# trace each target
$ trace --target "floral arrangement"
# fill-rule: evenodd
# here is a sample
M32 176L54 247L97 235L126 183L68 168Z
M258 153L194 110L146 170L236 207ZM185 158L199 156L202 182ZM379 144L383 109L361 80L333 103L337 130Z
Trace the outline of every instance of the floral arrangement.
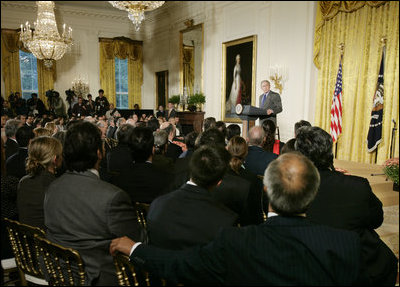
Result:
M179 104L180 102L180 95L172 95L168 100L168 102L175 104Z
M384 163L383 167L383 171L386 176L390 179L397 185L399 184L399 158L391 158L393 159L389 159Z

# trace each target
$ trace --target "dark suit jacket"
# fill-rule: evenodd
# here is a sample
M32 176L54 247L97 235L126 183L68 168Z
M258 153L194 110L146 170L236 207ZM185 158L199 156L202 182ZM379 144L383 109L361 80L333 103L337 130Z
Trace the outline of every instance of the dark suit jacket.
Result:
M311 223L307 218L274 216L270 218L263 224L241 228L226 228L219 234L215 240L204 246L183 251L171 251L145 245L139 245L132 254L130 258L135 264L141 265L149 271L174 283L210 285L233 285L237 286L262 285L281 285L285 286L294 285L302 286L315 285L336 285L349 286L358 280L359 272L360 243L356 233Z
M27 148L23 148L19 147L17 153L16 153L7 159L6 163L6 167L7 175L14 176L20 179L24 176L26 175L25 165L25 161L28 156L28 152Z
M182 153L183 152L181 147L169 141L168 142L167 150L165 155L168 157L172 158L175 161Z
M316 222L338 228L356 231L361 236L362 251L363 257L372 286L389 284L394 285L396 280L397 266L397 259L393 253L384 243L379 237L374 230L383 224L383 214L382 203L373 193L367 179L361 177L346 175L338 172L326 170L320 170L320 175L321 181L319 190L307 213L308 218Z
M171 191L172 175L170 175L168 171L159 170L151 163L136 163L131 168L123 170L119 174L112 178L111 182L129 194L132 202L150 203L157 197Z
M132 167L133 163L133 161L130 148L127 145L123 144L118 144L115 148L111 149L107 155L107 171L111 173L111 174L115 174L121 172L121 171Z
M118 285L112 257L109 253L109 247L112 239L117 237L126 236L140 240L144 239L141 228L139 227L134 209L128 195L123 191L115 186L100 180L94 173L87 171L81 173L68 171L51 183L45 196L44 206L45 224L48 229L46 236L49 240L67 247L70 247L79 251L85 264L89 282L93 284L108 286L109 285Z
M236 221L237 215L221 204L214 200L209 191L197 186L184 184L181 188L165 195L159 197L152 202L147 217L149 241L152 245L163 248L179 250L210 242L217 234L218 230L222 227L226 227L233 226Z
M175 109L172 109L169 113L169 109L168 111L165 111L165 116L167 122L170 118L174 118L176 116L176 112Z
M46 191L49 185L56 179L55 175L47 171L43 171L38 175L33 177L29 175L24 176L19 183L18 187L17 198L17 205L19 217L19 221L32 226L36 226L44 230L46 229L44 222L44 212L43 205Z
M7 159L18 151L19 146L17 142L9 138L7 138L7 140L5 144L5 149L6 159Z
M277 155L271 152L266 151L262 148L257 146L249 146L248 149L248 154L245 160L244 165L246 169L257 175L265 176L264 175L265 171L268 166L270 162L278 157Z
M282 105L281 98L279 94L270 90L270 91L264 103L264 105L262 105L262 100L264 96L264 94L260 95L259 98L259 106L260 108L266 110L271 109L275 112L272 114L268 116L270 117L266 117L272 120L276 123L276 115L281 112L282 112ZM261 125L263 120L262 120L260 124Z

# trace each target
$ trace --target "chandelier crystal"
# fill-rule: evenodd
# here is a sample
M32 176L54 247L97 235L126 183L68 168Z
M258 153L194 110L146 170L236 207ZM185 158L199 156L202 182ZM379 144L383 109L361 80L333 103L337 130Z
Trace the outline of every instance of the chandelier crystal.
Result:
M145 17L144 14L145 11L150 11L160 7L166 2L164 1L108 1L112 6L121 10L129 11L128 12L128 18L132 21L135 26L135 30L138 31L140 30L140 26Z
M53 1L36 1L38 8L37 19L34 23L34 29L31 30L30 24L27 21L24 28L21 23L21 28L20 39L28 50L37 58L44 61L45 66L49 68L52 66L52 61L61 59L65 53L69 50L72 44L72 28L69 26L66 32L66 26L64 23L62 36L58 33L57 24L55 18L54 9L55 5Z

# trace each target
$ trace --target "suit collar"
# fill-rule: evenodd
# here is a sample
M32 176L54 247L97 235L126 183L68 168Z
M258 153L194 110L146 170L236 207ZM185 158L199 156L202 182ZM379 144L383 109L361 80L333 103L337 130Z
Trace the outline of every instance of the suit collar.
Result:
M206 194L210 194L210 192L206 189L199 186L188 184L186 183L182 185L180 189L191 192Z
M276 215L278 216L269 217L264 224L267 225L285 226L302 225L309 225L310 223L306 217L298 216L288 216Z

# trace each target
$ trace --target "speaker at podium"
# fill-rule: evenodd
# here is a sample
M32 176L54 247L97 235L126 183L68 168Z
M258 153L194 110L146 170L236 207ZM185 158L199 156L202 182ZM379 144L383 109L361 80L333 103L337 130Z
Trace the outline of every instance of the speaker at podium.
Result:
M270 117L267 113L267 111L254 106L248 105L243 105L239 104L235 106L235 111L237 115L242 121L243 126L242 130L243 138L247 138L248 132L249 129L255 125L255 121L258 119L264 119Z

